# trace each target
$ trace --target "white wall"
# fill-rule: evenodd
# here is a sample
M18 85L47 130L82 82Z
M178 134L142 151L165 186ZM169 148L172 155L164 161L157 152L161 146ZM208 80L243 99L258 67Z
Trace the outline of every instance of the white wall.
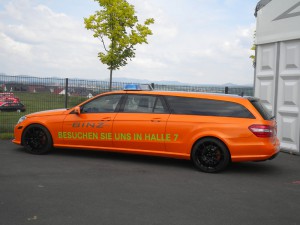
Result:
M281 141L281 145L283 149L291 152L300 153L300 95L300 40L293 41L280 42L280 49L279 72L277 100L277 116L278 126L279 130L278 135Z
M262 44L281 41L298 39L300 36L300 24L299 26L300 18L300 0L273 0L264 7L258 11L257 16L256 42L256 44Z
M263 102L277 119L278 125L278 136L281 142L281 146L282 150L297 154L300 154L300 24L300 0L273 0L258 12L257 21L257 33L256 42L257 46L255 80L255 96L261 98ZM275 20L278 16L283 19ZM297 22L297 28L293 27Z

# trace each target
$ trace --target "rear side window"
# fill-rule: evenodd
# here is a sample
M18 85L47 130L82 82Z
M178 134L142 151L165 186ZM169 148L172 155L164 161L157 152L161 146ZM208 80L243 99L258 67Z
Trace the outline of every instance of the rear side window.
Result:
M208 116L234 117L243 118L255 118L250 112L250 111L243 106L239 104L231 102L215 100L195 98L177 97L168 96L166 98L168 102L171 109L172 113L177 114L199 115Z
M127 99L126 99L124 107L123 112L140 113L166 113L167 111L164 106L162 102L160 97L156 96L148 95L127 95Z
M268 120L274 119L273 118L268 109L264 106L260 100L256 99L253 100L250 100L250 101L252 104L260 114L263 118L263 119Z

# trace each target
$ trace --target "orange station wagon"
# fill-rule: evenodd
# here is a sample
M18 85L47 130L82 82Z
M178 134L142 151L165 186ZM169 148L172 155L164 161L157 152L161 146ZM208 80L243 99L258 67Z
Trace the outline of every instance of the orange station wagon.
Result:
M258 98L215 94L199 93L126 90L104 93L86 101L71 109L62 109L39 112L23 116L18 122L14 131L15 138L12 142L24 146L26 151L33 154L45 154L53 148L64 148L98 150L169 157L191 160L198 169L205 172L218 172L225 169L230 162L253 161L261 161L274 158L279 153L279 142L276 136L276 121L268 112Z

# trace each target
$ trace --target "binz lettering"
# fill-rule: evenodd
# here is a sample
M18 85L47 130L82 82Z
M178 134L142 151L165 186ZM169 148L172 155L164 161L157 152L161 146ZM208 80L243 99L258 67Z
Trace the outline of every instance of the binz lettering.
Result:
M80 122L74 122L72 125L73 128L102 128L106 125L105 124L104 122L99 122L95 123L91 122L85 122L87 123L83 122L82 123Z
M76 122L72 124L72 127L76 128L80 127L80 122Z
M96 129L97 128L103 128L104 124L104 122L101 122L97 123Z

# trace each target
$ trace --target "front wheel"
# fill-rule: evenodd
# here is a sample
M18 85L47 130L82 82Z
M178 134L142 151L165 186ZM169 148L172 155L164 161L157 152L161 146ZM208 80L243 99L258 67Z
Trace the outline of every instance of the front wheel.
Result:
M49 152L52 148L52 138L49 132L44 126L37 124L33 124L26 128L23 133L22 138L22 144L25 148L26 151L32 154L44 154Z
M228 150L224 143L217 139L208 137L209 138L204 138L198 141L194 146L192 150L191 157L192 160L197 169L198 169L204 172L210 173L214 173L219 172L223 170L227 167L230 162L230 155Z

